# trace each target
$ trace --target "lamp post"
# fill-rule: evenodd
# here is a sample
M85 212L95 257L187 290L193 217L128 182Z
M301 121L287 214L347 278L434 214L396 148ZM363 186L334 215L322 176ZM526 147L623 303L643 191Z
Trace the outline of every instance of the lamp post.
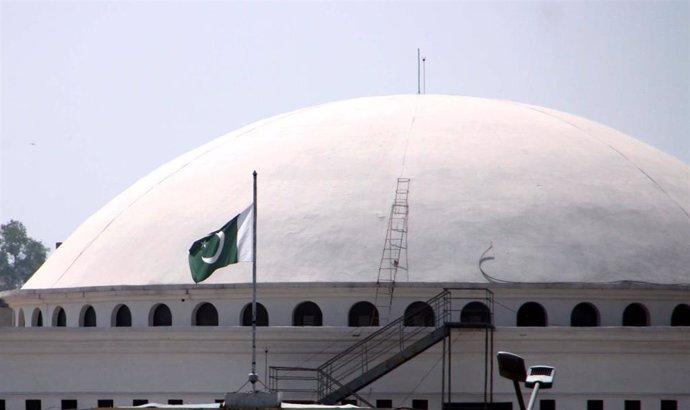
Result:
M548 389L552 387L555 373L555 367L539 365L530 367L527 372L523 358L512 353L502 351L497 353L497 357L499 369L499 375L513 381L514 386L520 410L532 410L540 388L544 389ZM533 389L527 409L525 406L520 387L520 382L524 382L526 387Z

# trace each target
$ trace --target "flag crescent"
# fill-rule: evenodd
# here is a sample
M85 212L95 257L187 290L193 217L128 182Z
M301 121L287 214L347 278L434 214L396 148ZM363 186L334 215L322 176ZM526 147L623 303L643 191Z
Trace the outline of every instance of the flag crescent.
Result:
M220 232L216 232L216 236L218 236L219 240L220 240L217 248L215 254L211 257L202 257L203 262L207 263L208 264L214 264L219 258L222 252L224 244L225 236L224 238L224 233L225 232L221 231Z

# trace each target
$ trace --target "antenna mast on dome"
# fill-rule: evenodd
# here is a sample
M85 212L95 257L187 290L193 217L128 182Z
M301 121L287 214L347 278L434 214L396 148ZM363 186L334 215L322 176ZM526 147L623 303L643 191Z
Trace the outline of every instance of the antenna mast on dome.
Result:
M417 75L418 85L417 94L421 94L421 67L420 54L420 50L421 49L417 48Z
M410 178L398 178L395 196L391 209L384 247L379 269L377 282L375 304L379 312L379 320L381 325L387 324L390 316L396 279L399 270L407 272L408 268L407 263L408 199Z
M426 57L421 55L420 48L417 48L417 77L418 83L417 94L426 94L426 67L425 69Z
M422 94L426 94L426 56L422 57Z

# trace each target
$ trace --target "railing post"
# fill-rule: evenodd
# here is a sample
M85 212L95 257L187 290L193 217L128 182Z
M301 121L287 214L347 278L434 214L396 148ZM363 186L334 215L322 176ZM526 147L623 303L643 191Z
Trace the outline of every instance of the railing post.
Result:
M323 397L322 394L322 386L321 388L322 378L321 373L317 368L316 373L316 386L317 398Z
M399 341L400 351L404 350L404 320L399 326Z
M446 292L444 295L444 322L448 322L452 321L452 307L453 299L452 294L450 290L446 290Z
M274 370L272 367L269 371L268 379L269 383L269 390L274 391L276 386L275 385L273 377Z
M363 344L362 345L362 349L361 374L362 374L366 371L367 367L368 360L367 353L367 344L365 343Z

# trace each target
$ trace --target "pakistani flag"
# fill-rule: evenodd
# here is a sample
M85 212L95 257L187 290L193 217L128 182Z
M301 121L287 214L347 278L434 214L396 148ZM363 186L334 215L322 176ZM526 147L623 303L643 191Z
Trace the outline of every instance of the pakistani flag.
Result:
M253 261L253 243L252 239L253 229L253 205L250 206L219 229L194 242L189 250L189 263L193 280L198 283L206 279L217 269L242 261Z

